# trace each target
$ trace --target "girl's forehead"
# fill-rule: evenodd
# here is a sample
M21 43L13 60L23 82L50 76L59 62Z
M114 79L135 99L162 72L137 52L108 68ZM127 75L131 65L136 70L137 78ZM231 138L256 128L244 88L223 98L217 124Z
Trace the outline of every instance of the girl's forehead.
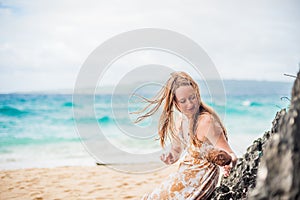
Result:
M190 95L195 93L195 89L191 86L182 86L178 87L175 91L175 96L177 97L181 96L185 96Z
M194 91L195 89L190 85L181 85L183 86L179 86L176 90L177 91Z

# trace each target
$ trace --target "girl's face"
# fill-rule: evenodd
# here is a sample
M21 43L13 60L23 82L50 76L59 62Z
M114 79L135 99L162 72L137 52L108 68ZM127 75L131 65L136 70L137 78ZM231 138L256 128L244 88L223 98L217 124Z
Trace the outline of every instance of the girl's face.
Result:
M193 87L191 86L180 86L179 88L175 90L175 94L176 104L180 111L181 112L189 118L193 116L193 114L195 114L199 108L199 101L196 95L196 93Z

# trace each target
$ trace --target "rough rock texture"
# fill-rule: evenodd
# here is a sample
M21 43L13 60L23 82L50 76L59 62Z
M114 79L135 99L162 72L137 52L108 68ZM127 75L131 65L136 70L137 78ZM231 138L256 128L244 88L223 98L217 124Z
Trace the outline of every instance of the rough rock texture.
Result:
M300 199L300 114L300 71L298 77L295 81L292 91L292 95L291 104L288 112L284 109L277 113L273 123L272 129L264 134L263 137L257 139L253 143L247 150L243 157L238 160L237 165L233 168L229 177L221 179L221 184L212 195L211 199L229 200L230 199L249 199L253 200L268 199Z
M296 199L300 199L300 71L299 73L293 87L292 93L291 104L289 110L281 119L278 126L278 134L275 134L268 143L265 150L265 154L262 158L258 171L257 184L256 188L250 192L248 199L253 199L257 200L264 199L287 199L291 200Z
M248 147L246 152L243 157L239 159L236 165L232 170L230 176L222 179L221 184L215 191L211 197L211 199L218 199L222 200L235 199L246 199L248 195L247 195L250 188L254 188L256 185L256 178L258 166L261 158L264 153L266 146L267 142L272 135L277 134L278 130L279 122L286 112L284 109L279 112L277 112L276 116L272 123L273 125L271 131L265 132L264 136L254 141L252 145Z

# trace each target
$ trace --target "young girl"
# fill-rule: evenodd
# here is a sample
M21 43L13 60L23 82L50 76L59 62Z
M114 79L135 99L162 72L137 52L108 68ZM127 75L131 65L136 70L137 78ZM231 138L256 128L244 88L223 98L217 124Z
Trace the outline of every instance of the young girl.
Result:
M167 138L170 137L172 147L170 152L162 155L161 160L167 164L172 164L177 161L184 150L186 152L180 164L177 172L172 175L158 187L149 194L144 195L143 200L155 199L159 200L166 199L188 199L192 200L199 199L207 199L214 190L218 182L219 176L219 165L223 166L224 176L228 176L231 169L236 164L237 158L227 142L226 130L215 112L201 100L199 88L197 84L187 73L181 72L174 72L154 100L147 100L149 103L143 111L150 109L147 113L137 118L138 122L154 114L161 105L163 109L159 122L159 129L158 131L162 147L164 147ZM183 115L175 120L174 109L176 109Z

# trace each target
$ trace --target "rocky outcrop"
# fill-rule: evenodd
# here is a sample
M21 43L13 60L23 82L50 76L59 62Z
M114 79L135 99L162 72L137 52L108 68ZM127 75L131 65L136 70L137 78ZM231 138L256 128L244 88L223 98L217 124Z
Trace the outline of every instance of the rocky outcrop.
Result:
M257 185L254 190L250 192L248 199L254 200L271 199L290 199L288 200L300 199L300 72L299 72L293 87L290 107L288 111L280 120L278 126L278 134L274 135L267 144L265 151L266 152L262 159L258 170Z
M221 200L236 199L246 199L248 195L249 189L256 187L256 179L258 167L261 158L264 154L266 147L267 142L269 138L276 134L279 126L279 122L286 113L285 108L279 112L277 112L276 116L272 123L273 125L271 131L265 132L264 137L259 138L253 142L251 146L248 147L246 152L243 157L239 159L236 165L232 170L229 177L221 179L221 184L215 191L211 197L211 199Z
M238 160L237 165L233 168L229 177L221 179L221 184L212 195L210 199L222 199L226 200L233 199L249 199L253 200L280 199L300 199L300 72L299 72L294 84L292 91L291 105L288 111L284 109L277 113L273 123L272 129L264 134L263 137L257 139L253 143L247 150L243 157Z

